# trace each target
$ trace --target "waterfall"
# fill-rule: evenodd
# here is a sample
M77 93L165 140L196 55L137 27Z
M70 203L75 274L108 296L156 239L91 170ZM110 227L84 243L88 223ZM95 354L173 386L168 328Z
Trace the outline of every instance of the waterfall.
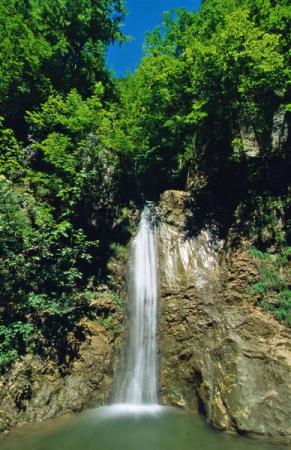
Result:
M152 203L147 203L142 213L137 235L132 242L128 277L129 281L129 331L126 358L126 366L121 380L120 387L114 398L116 403L136 405L150 405L157 404L157 340L156 336L157 328L158 273L156 228Z

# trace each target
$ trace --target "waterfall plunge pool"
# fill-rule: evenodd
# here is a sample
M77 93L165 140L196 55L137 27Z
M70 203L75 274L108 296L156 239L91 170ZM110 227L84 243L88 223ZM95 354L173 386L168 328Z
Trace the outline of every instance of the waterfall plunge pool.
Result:
M253 439L241 436L230 435L213 429L199 416L190 415L183 411L175 408L165 407L158 405L147 405L121 404L89 410L74 416L56 419L26 428L17 430L9 434L0 436L0 450L276 450L286 450L286 445L268 443L259 439Z

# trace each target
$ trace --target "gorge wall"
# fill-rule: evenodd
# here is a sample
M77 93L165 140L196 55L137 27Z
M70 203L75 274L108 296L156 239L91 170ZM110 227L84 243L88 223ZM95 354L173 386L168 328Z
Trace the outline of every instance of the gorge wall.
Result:
M164 403L190 408L205 414L211 424L222 430L235 430L241 433L261 434L284 440L291 435L290 421L291 365L290 338L285 327L253 305L246 293L250 282L256 279L257 273L249 255L243 246L232 252L225 243L218 241L208 230L202 230L198 236L190 236L187 227L187 193L178 191L166 191L160 199L160 272L161 298L160 302L161 394Z
M68 332L62 349L63 355L62 363L55 358L33 354L29 354L17 359L12 366L0 375L0 432L8 430L14 427L36 422L66 414L82 411L87 408L105 404L109 401L115 363L120 352L123 318L123 305L116 304L116 297L105 288L104 292L96 292L96 298L92 298L87 316L81 319L74 329ZM122 272L124 277L124 268L120 267Z

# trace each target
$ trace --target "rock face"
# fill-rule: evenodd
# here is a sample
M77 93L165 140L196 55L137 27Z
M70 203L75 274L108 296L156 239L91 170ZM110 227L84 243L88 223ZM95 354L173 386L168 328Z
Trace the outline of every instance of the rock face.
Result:
M113 377L113 373L117 370L123 331L124 305L126 270L127 252L117 257L111 257L109 270L111 283L110 290L107 285L100 285L88 304L88 310L85 315L68 334L64 343L62 364L54 358L46 358L31 354L18 359L6 373L0 375L0 432L5 431L13 427L40 421L107 403L111 394Z
M244 249L226 252L224 243L216 241L209 230L202 230L198 236L190 237L186 225L187 210L185 206L187 194L183 192L169 191L163 194L160 204L160 224L159 237L161 298L160 302L161 396L164 403L186 407L197 410L206 415L210 423L223 430L235 430L239 432L267 435L284 440L291 435L290 423L291 387L291 363L290 340L285 327L254 306L246 294L249 283L256 279L257 274L247 253Z
M29 355L17 361L9 372L0 378L0 430L3 431L14 426L39 421L66 413L79 411L85 408L104 403L108 398L112 377L113 345L109 335L96 321L87 320L82 324L86 338L81 344L77 355L70 364L62 367L49 360L44 360L35 355Z

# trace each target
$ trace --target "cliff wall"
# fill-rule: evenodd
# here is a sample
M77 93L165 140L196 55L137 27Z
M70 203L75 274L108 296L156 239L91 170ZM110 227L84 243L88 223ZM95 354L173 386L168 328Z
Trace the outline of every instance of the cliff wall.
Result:
M291 435L290 421L291 387L291 367L290 336L287 329L273 318L256 307L247 293L249 284L258 276L245 244L233 251L223 242L218 240L210 230L203 230L196 236L192 236L187 228L187 193L178 191L167 191L161 196L159 238L161 299L160 303L161 395L164 403L186 407L203 413L214 426L223 430L235 430L241 433L269 435L275 438L284 440Z

